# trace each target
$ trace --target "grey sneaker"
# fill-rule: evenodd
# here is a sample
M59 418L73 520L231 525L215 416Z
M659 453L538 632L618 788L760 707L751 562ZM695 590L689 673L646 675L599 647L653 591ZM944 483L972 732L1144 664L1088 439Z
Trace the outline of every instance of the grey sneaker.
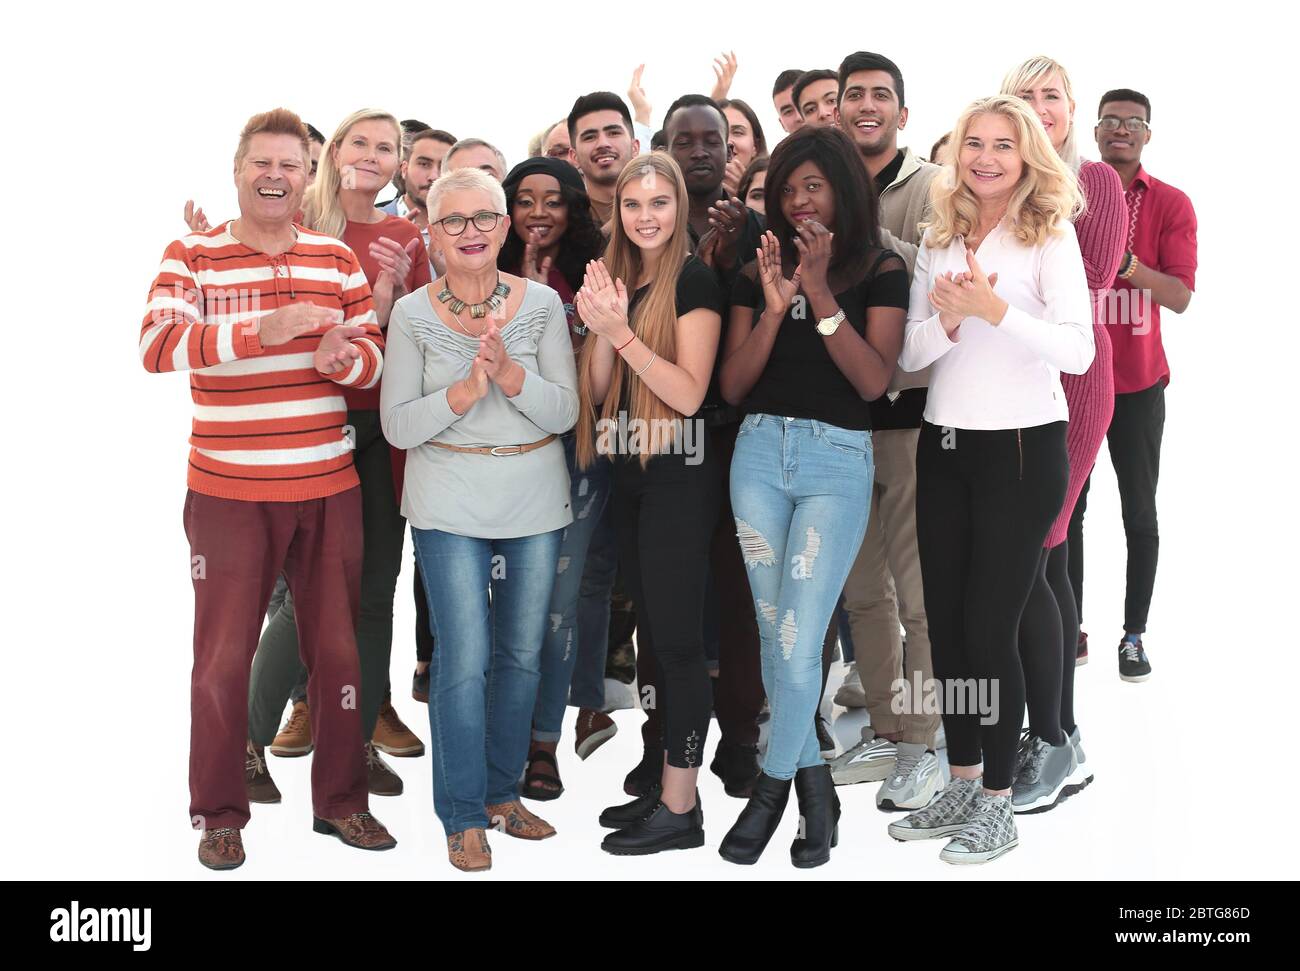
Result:
M928 752L924 744L899 742L897 746L897 759L893 771L876 793L876 803L879 810L888 811L918 810L928 805L940 789L940 778L939 763L936 754Z
M1011 800L1015 814L1032 814L1045 812L1053 808L1068 794L1065 790L1069 777L1078 768L1073 746L1067 740L1057 747L1033 735L1029 741L1028 755L1014 782Z
M976 799L982 792L982 779L967 780L952 777L940 794L929 806L910 814L900 821L889 824L887 833L896 840L905 841L936 838L955 835L965 828L973 815Z
M833 704L850 709L861 709L866 707L866 695L856 663L852 662L849 666L842 683L833 698Z
M888 777L895 765L897 748L894 742L876 737L873 730L868 727L863 729L861 742L830 762L833 782L837 785L845 785L883 780Z
M1074 750L1076 767L1069 777L1063 794L1063 798L1079 793L1092 782L1094 777L1090 768L1086 767L1086 758L1081 745L1081 739L1079 727L1077 725L1069 737L1069 741Z
M1018 845L1018 835L1014 819L1011 796L986 796L981 790L976 798L969 823L941 850L940 859L951 864L982 864L998 858Z

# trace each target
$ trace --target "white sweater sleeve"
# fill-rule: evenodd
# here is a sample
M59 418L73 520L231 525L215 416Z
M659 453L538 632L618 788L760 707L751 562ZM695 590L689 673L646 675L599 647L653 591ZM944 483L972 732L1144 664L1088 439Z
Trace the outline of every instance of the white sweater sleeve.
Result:
M910 292L908 316L903 347L898 360L898 366L905 371L912 372L921 370L958 345L949 338L929 300L931 252L927 242L923 241L916 257Z
M1045 306L1044 319L1039 319L1010 305L999 329L1029 347L1048 364L1065 373L1084 374L1090 366L1095 355L1091 298L1081 254L1073 227L1069 226L1061 233L1053 236L1041 247L1038 263L1038 286Z

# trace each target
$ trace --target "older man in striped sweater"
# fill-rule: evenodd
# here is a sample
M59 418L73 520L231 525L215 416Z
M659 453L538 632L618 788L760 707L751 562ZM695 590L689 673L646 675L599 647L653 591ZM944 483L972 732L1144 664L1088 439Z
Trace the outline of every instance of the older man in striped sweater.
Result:
M250 818L244 783L249 667L275 578L283 570L296 602L302 651L310 673L308 691L317 736L312 773L314 828L361 849L388 849L396 842L368 811L367 779L357 698L361 679L353 630L358 612L362 543L360 490L353 465L343 389L375 387L381 374L383 339L359 260L343 242L295 226L309 167L308 133L296 114L278 109L250 118L240 138L234 166L240 218L169 244L150 294L139 342L142 363L149 372L188 370L195 409L184 514L195 594L194 658L191 691L190 815L194 828L203 830L198 859L212 869L233 869L244 861L241 831Z

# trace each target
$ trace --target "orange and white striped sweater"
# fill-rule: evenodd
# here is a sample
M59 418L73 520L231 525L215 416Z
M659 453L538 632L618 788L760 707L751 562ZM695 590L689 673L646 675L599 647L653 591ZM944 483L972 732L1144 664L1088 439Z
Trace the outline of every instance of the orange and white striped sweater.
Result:
M141 361L148 372L189 370L194 409L188 487L201 494L237 500L288 502L328 497L358 485L342 387L367 388L377 385L382 369L383 337L376 320L369 285L356 255L342 242L295 225L297 240L289 250L274 258L238 242L226 223L207 232L193 234L169 244L151 290L139 342ZM261 346L256 321L294 302L308 302L337 312L333 323L364 327L367 333L352 340L362 355L351 367L327 377L315 368L313 356L328 326L274 347Z

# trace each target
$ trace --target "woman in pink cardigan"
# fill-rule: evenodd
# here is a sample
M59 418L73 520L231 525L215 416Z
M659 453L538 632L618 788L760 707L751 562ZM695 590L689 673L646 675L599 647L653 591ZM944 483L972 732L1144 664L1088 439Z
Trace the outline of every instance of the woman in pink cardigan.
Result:
M1087 207L1074 224L1093 301L1094 362L1084 375L1061 374L1061 381L1068 407L1067 451L1070 469L1065 502L1047 537L1038 576L1024 609L1019 634L1030 727L1020 749L1021 766L1013 786L1013 810L1017 813L1044 812L1085 787L1093 778L1084 756L1073 709L1073 687L1079 631L1078 609L1068 575L1067 531L1073 510L1109 427L1115 403L1111 343L1099 315L1099 300L1113 281L1124 252L1126 209L1122 182L1114 169L1103 163L1080 160L1075 146L1074 103L1069 75L1063 66L1047 57L1035 57L1014 68L1004 79L1001 93L1022 97L1040 118L1057 153L1076 170Z

